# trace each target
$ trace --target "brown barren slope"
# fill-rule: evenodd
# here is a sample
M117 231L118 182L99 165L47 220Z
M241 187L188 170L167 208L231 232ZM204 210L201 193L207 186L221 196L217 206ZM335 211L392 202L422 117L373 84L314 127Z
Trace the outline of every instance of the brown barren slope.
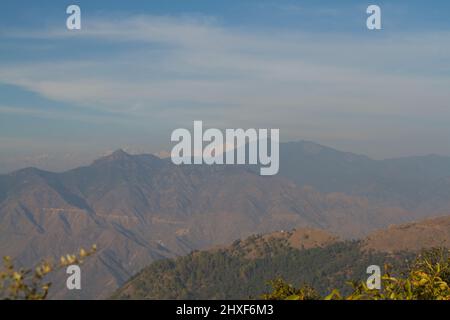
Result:
M450 217L445 217L435 218L404 224L391 226L387 229L376 231L371 234L366 238L364 246L367 249L373 249L379 251L389 252L402 251L419 251L424 248L441 247L450 247Z

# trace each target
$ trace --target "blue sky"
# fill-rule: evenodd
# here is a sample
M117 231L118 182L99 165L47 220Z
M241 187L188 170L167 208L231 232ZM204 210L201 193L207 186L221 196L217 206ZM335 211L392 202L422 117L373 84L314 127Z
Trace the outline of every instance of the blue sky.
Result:
M4 0L0 10L0 173L31 165L60 171L87 162L102 154L121 147L133 152L156 152L170 150L170 131L180 127L191 127L193 120L203 120L206 126L222 128L250 127L263 128L280 128L281 140L312 140L346 150L368 154L377 158L434 153L450 155L450 89L450 3L446 1L219 1L210 0L193 1L40 1ZM77 3L82 9L82 31L69 31L65 29L66 6ZM382 31L368 31L365 26L366 6L377 3L382 9Z

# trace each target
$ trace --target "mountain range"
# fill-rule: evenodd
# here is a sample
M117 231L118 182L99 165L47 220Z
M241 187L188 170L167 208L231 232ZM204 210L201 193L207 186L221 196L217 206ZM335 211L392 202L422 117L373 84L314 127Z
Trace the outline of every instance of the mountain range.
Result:
M339 151L310 142L301 141L280 144L280 174L272 177L261 176L248 166L173 165L169 159L162 159L152 155L131 155L119 150L94 162L90 165L59 173L27 168L0 176L0 255L10 255L23 265L29 266L46 257L56 257L96 243L99 251L83 265L82 291L67 292L63 273L53 281L52 298L105 298L145 266L156 260L189 254L192 250L210 248L255 234L304 227L326 230L344 239L362 238L377 229L422 218L444 215L450 212L450 158L435 155L387 160L373 160L364 156Z
M420 217L426 217L431 215L448 214L450 206L450 157L435 155L430 155L380 160L374 160L363 155L340 151L311 142L304 141L281 144L280 149L280 175L289 178L298 185L309 185L323 193L340 192L350 195L361 196L380 204L388 206L398 206Z

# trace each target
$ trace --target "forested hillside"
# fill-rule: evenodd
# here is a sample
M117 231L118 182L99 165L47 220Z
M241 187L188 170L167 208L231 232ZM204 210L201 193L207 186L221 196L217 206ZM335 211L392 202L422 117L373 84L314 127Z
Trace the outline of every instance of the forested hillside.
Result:
M269 281L280 277L297 286L308 284L317 289L322 295L337 287L345 293L350 288L346 285L347 281L367 278L366 267L373 264L383 266L386 262L394 265L397 270L401 270L413 256L412 254L402 254L390 255L386 253L362 250L360 241L340 241L303 249L302 244L292 245L292 233L285 232L286 236L253 236L244 241L236 241L230 247L192 253L186 256L175 259L157 261L141 271L112 296L118 299L235 299L258 298L270 289Z

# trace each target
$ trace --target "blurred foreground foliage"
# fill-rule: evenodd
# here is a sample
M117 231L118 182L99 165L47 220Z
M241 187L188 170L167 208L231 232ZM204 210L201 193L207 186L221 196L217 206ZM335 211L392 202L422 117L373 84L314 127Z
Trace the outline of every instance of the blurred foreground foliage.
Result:
M60 257L58 263L51 260L44 260L33 269L16 268L10 256L3 257L3 268L0 267L0 299L5 300L43 300L47 298L51 283L46 280L48 276L70 265L78 265L83 263L84 258L94 254L97 246L93 245L91 249L87 250L81 248L77 254L69 254Z
M344 295L337 289L333 289L327 296L322 296L313 288L307 285L297 288L289 284L282 279L278 278L271 282L272 292L263 295L262 298L268 300L450 300L450 250L441 248L434 248L436 249L427 250L418 255L415 260L409 268L399 276L394 276L390 265L384 265L385 272L381 277L381 290L369 289L365 281L353 281L348 283L352 289L349 294Z

